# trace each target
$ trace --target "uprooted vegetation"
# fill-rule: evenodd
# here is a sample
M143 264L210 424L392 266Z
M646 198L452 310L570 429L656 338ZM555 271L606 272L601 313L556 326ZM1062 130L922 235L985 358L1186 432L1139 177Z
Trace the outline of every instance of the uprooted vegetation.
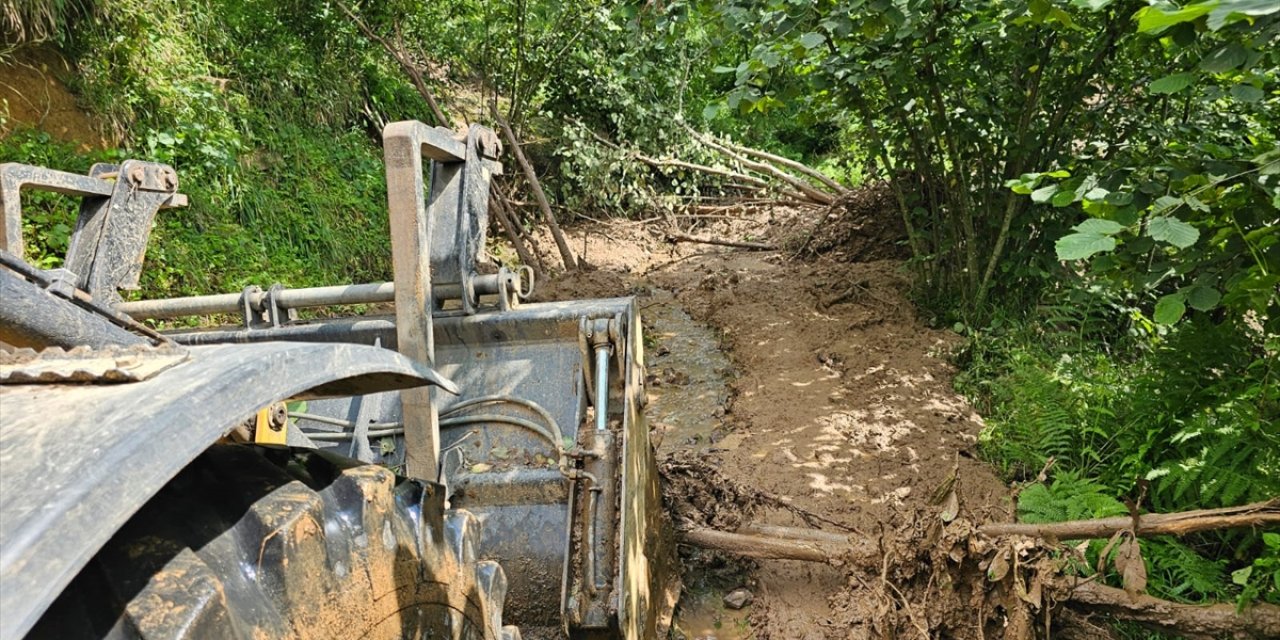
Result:
M1139 537L1240 527L1276 526L1280 521L1280 499L1224 510L1091 521L1046 526L979 524L961 505L960 488L954 479L936 490L933 508L898 511L873 532L853 531L760 490L747 488L719 473L711 460L686 455L669 458L663 465L664 494L685 544L752 558L774 558L826 563L843 569L848 581L848 592L830 595L833 612L854 637L963 638L1095 637L1106 632L1097 620L1122 620L1191 638L1254 638L1280 635L1280 607L1260 603L1240 612L1230 605L1186 605L1145 595L1146 567L1138 541ZM760 511L773 508L798 516L814 528L753 525ZM1124 588L1107 587L1097 579L1109 571L1120 575ZM1100 552L1089 553L1096 541L1105 541Z

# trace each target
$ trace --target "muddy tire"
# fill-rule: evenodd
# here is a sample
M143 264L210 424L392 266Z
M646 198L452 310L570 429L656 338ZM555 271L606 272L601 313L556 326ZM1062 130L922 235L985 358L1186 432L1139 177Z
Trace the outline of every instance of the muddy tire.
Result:
M466 640L519 640L519 631L501 624L507 579L495 562L477 561L479 522L466 511L445 511L434 486L397 478L387 469L370 465L351 466L317 454L300 455L231 445L214 447L189 466L125 525L74 580L32 631L30 638L146 638L151 639L258 638L444 638Z

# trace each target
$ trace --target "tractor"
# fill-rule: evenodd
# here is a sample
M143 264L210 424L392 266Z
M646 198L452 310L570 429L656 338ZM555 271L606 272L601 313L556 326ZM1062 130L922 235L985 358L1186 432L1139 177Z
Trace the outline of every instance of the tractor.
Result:
M393 281L303 288L249 286L238 292L142 300L137 291L155 215L178 215L187 201L172 166L137 160L95 165L84 175L15 163L0 164L4 228L0 249L0 638L437 638L488 640L527 638L656 638L666 630L678 588L672 535L660 504L654 454L645 420L643 338L634 298L529 303L533 271L499 267L485 256L491 179L502 171L500 141L478 124L461 133L408 120L383 129ZM60 268L42 270L24 260L22 191L44 189L80 199L79 215Z

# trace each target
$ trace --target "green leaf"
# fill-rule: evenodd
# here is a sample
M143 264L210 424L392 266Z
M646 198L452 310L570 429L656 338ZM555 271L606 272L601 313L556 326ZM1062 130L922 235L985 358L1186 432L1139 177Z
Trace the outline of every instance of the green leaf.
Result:
M1157 301L1154 312L1153 318L1157 324L1172 325L1182 318L1186 311L1185 297L1180 293L1174 293L1162 297Z
M1098 11L1110 5L1115 0L1071 0L1071 4L1077 7L1091 11Z
M826 39L822 34L811 32L800 35L799 42L807 49L812 49L822 44Z
M1092 201L1103 201L1109 193L1109 191L1100 187L1094 187L1083 195L1084 199Z
M1049 201L1059 190L1059 186L1055 184L1039 188L1031 193L1031 198L1034 203L1044 203Z
M1166 76L1154 81L1150 85L1150 91L1154 94L1171 94L1176 93L1188 87L1191 83L1194 77L1191 73L1184 72Z
M705 106L702 112L702 118L707 121L713 120L718 114L720 109L720 105L716 103L712 103Z
M1085 221L1075 226L1074 230L1081 233L1088 233L1104 235L1112 235L1123 230L1123 226L1113 221L1104 219L1092 218Z
M1055 248L1058 259L1064 261L1087 259L1095 254L1114 250L1116 246L1116 241L1113 237L1097 233L1073 233L1062 237L1056 241Z
M1217 31L1227 24L1252 17L1269 15L1280 11L1280 4L1272 0L1220 0L1209 15L1206 24L1212 31Z
M1066 190L1056 193L1051 199L1051 204L1055 207L1064 207L1071 204L1077 200L1077 194L1073 191Z
M1166 11L1158 7L1150 6L1143 8L1135 14L1138 18L1138 30L1143 33L1159 33L1171 26L1186 22L1191 22L1208 13L1217 5L1216 0L1196 3L1182 8Z
M1207 311L1211 310L1217 306L1221 299L1221 294L1215 289L1211 287L1196 285L1185 291L1186 301L1192 308L1201 311Z
M1200 68L1211 73L1224 73L1244 64L1247 58L1247 51L1238 43L1232 42L1211 52L1202 59L1199 64Z
M1261 100L1264 96L1264 92L1260 89L1254 86L1245 84L1238 84L1231 87L1229 91L1232 97L1242 102L1255 103Z
M1182 198L1170 196L1160 196L1155 203L1155 211L1161 213L1169 211L1185 203Z
M1237 585L1243 586L1247 584L1251 575L1253 567L1251 565L1232 572L1232 582Z
M1132 203L1133 199L1132 194L1123 192L1109 192L1104 200L1105 203L1113 206L1120 207L1126 206Z
M1158 241L1169 243L1179 248L1186 248L1192 245L1198 240L1200 230L1176 218L1167 216L1156 216L1149 219L1147 225L1148 235Z

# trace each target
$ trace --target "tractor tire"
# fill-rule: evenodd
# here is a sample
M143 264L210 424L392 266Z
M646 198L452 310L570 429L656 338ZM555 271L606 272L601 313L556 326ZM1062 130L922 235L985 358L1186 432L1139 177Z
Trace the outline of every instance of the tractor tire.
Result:
M29 638L263 639L392 638L445 638L453 640L519 640L519 631L501 624L507 579L497 563L475 559L480 539L479 522L467 511L445 511L437 486L397 477L384 467L354 464L315 453L298 454L239 445L217 445L197 459L130 520L76 577L31 632Z

